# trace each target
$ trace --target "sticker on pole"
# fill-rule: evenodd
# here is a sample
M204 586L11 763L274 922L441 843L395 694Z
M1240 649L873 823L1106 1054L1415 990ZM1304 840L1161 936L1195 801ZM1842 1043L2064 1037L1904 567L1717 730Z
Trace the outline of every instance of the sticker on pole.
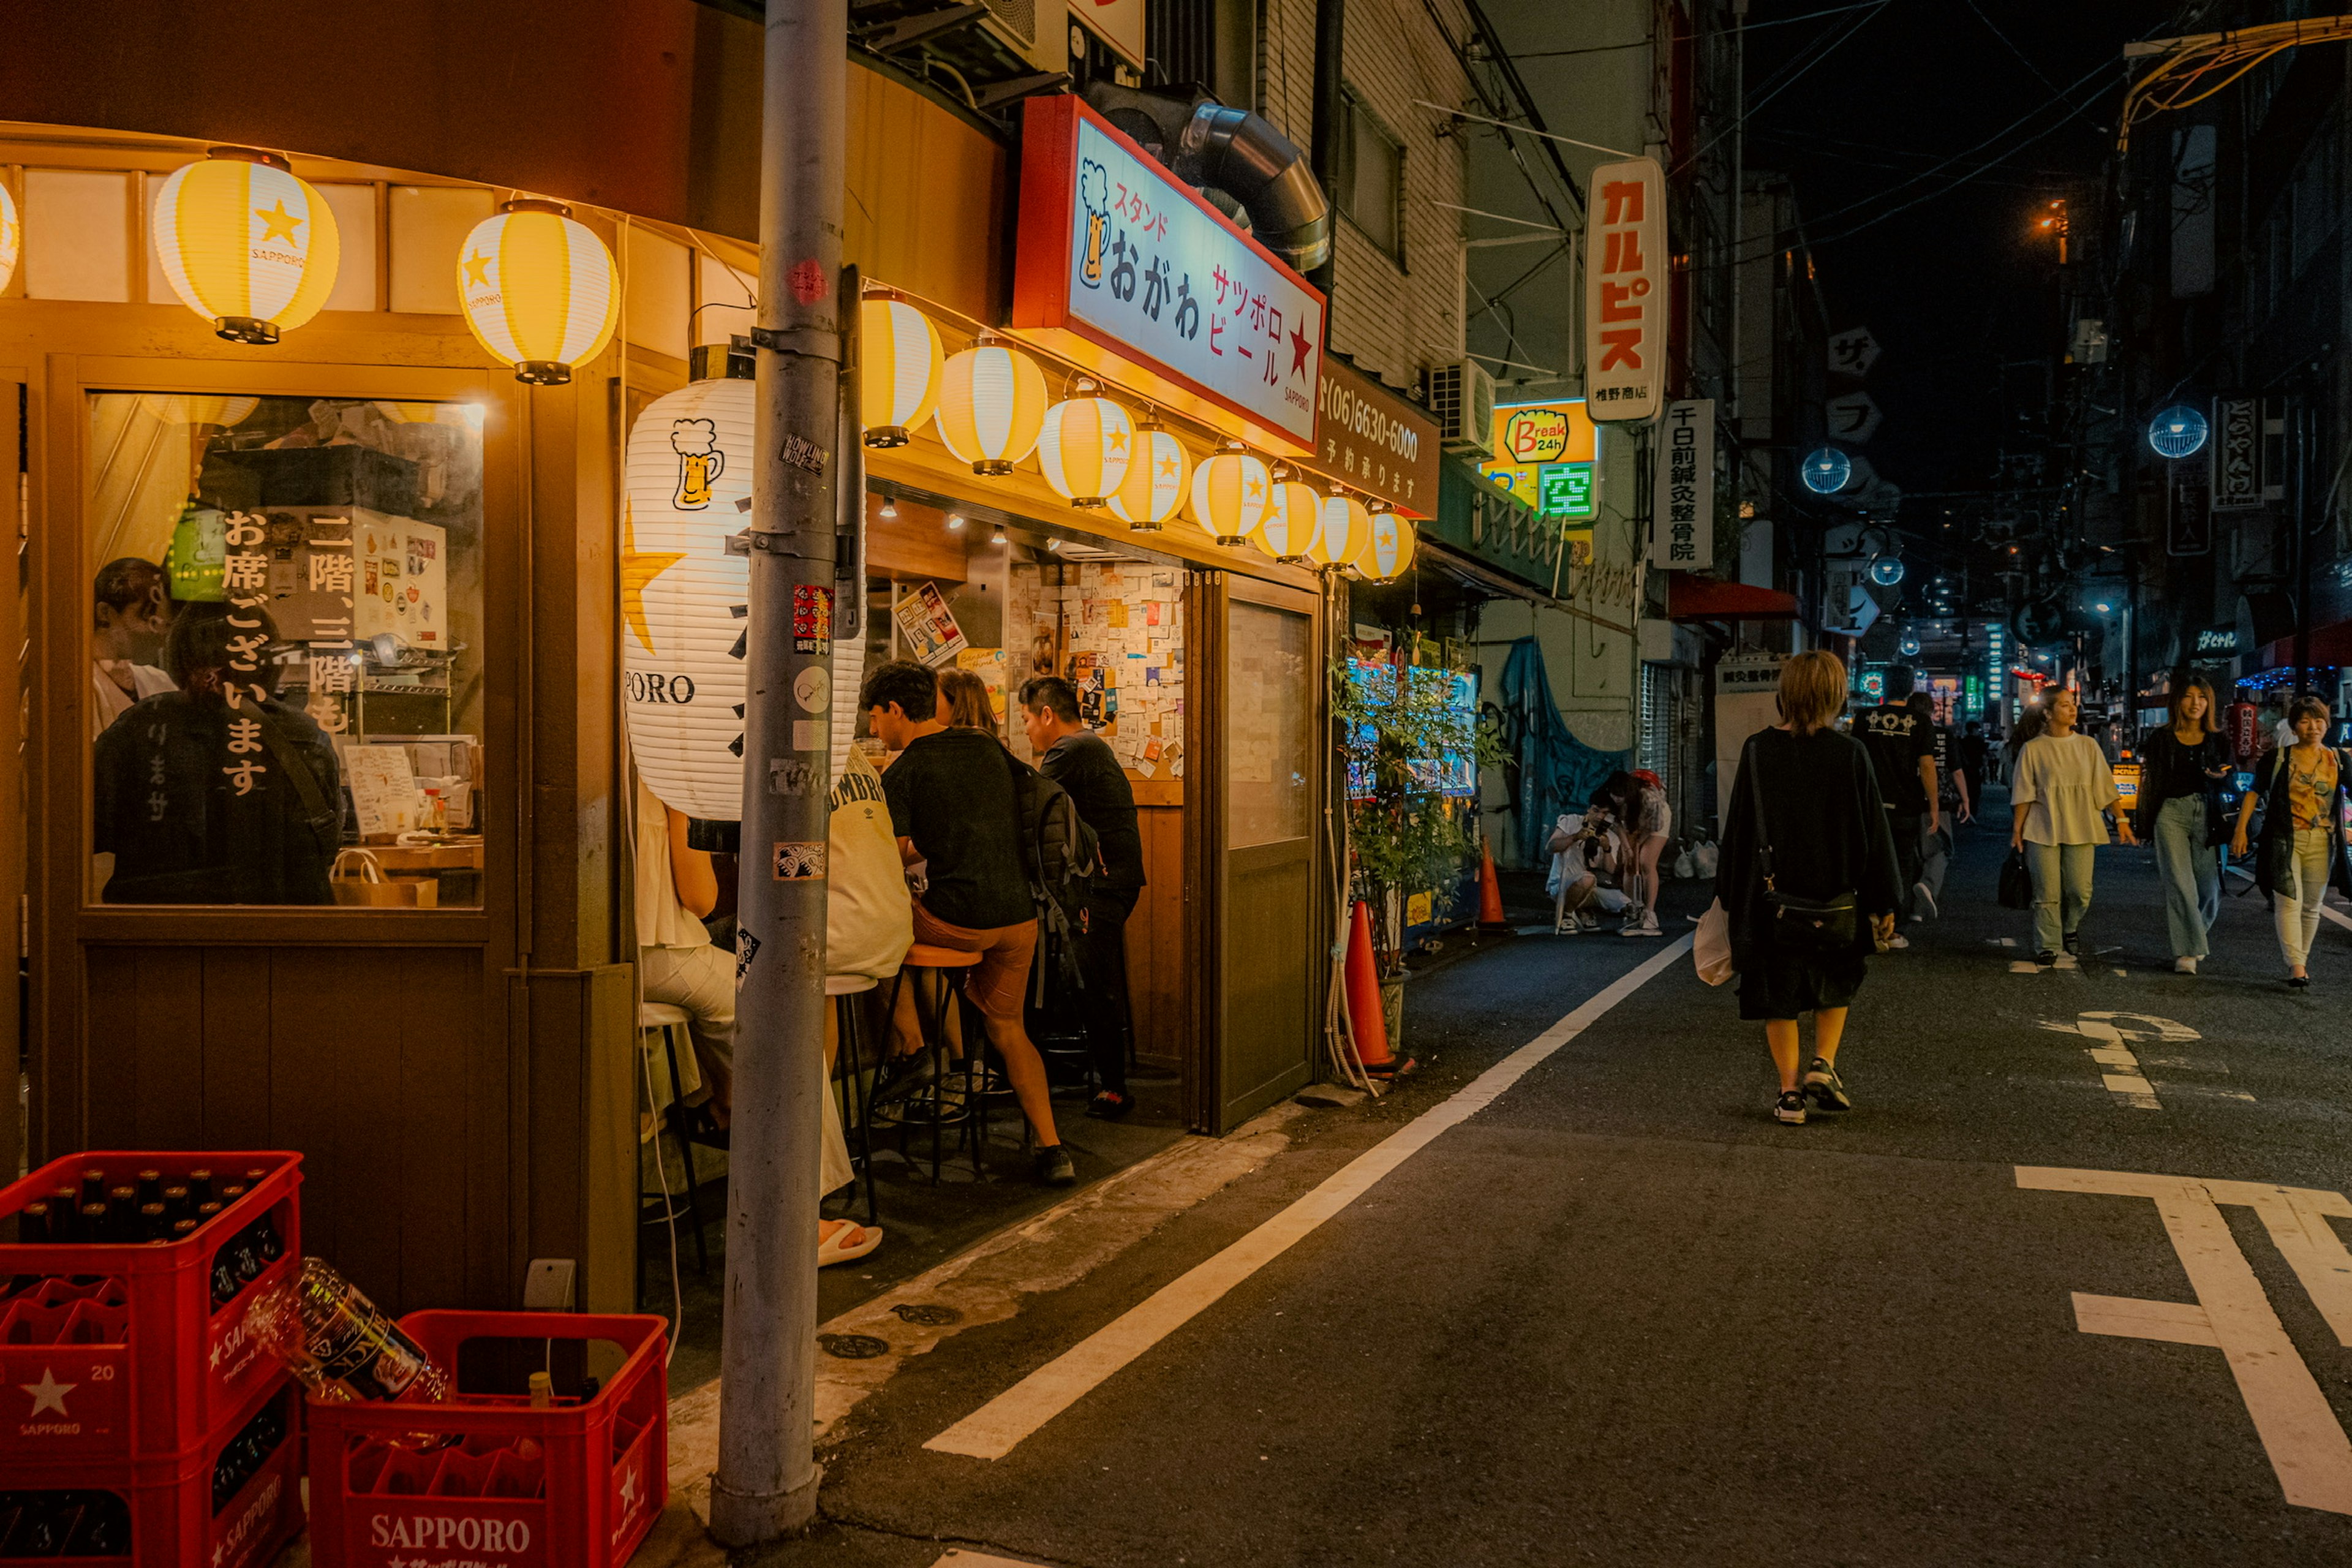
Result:
M793 652L802 655L830 655L834 596L832 588L826 585L803 584L794 585L793 598Z
M819 880L825 879L827 845L821 841L811 843L777 842L772 847L772 877L776 881L798 881Z
M824 711L829 708L831 700L831 679L829 670L822 666L804 667L793 679L794 700L804 711L814 713Z
M761 948L760 939L753 933L739 927L735 978L739 986Z

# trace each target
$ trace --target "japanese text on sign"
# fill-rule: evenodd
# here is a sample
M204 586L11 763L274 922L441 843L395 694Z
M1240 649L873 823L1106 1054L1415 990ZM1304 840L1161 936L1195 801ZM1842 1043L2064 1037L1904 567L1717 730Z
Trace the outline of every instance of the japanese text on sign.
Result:
M1666 294L1662 174L1655 161L1645 158L1599 166L1591 175L1592 204L1587 244L1586 358L1588 400L1591 417L1600 422L1644 421L1658 413L1665 363Z
M1714 406L1712 400L1687 400L1670 404L1657 437L1658 467L1654 490L1654 513L1651 562L1654 566L1700 571L1713 564L1712 528L1714 503L1715 455Z

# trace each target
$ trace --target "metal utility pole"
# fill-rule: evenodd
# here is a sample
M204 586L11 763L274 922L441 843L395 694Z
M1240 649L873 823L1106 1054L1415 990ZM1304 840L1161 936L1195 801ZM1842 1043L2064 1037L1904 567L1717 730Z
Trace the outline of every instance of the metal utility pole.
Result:
M718 1462L709 1505L712 1533L730 1547L753 1545L797 1530L814 1517L819 1473L813 1458L816 1260L831 688L842 336L838 295L845 168L846 0L767 0L764 49L756 440L753 505L745 538L750 562L737 1010Z

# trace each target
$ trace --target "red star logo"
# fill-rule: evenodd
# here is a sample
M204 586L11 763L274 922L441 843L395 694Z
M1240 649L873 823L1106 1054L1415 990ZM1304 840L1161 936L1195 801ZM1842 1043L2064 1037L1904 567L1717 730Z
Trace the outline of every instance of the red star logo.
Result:
M1304 377L1307 359L1314 347L1313 341L1307 337L1297 327L1293 327L1288 335L1293 357L1291 374Z

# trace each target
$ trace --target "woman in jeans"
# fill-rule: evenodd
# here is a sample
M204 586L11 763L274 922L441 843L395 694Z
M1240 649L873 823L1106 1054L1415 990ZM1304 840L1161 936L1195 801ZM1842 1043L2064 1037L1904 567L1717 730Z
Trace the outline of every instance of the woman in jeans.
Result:
M2170 722L2145 737L2141 752L2142 775L2134 814L2138 835L2151 842L2164 891L2168 931L2177 973L2192 973L2210 951L2208 935L2220 909L2220 870L2218 856L2221 819L2218 790L2232 771L2229 747L2220 733L2208 727L2214 708L2211 689L2203 677L2192 674L2176 682L2169 696Z
M2292 702L2286 718L2296 738L2294 745L2276 747L2258 765L2256 791L2247 791L2232 837L2232 853L2244 857L2257 790L2266 801L2265 818L2255 865L2257 882L2272 899L2278 937L2288 969L2287 985L2299 989L2309 986L2306 962L2315 935L2326 889L2331 882L2350 895L2343 826L2348 773L2337 753L2322 743L2332 716L2326 703L2306 695Z
M2105 814L2119 798L2109 764L2098 743L2075 731L2080 701L2073 689L2058 687L2048 689L2042 731L2023 744L2013 771L2011 795L2013 810L2011 848L2027 854L2035 889L2036 963L2053 963L2061 947L2070 956L2080 957L2080 925L2092 900L2094 851L2109 841ZM2128 818L2118 818L2116 828L2126 845L2137 843Z
M1864 976L1866 955L1891 934L1903 890L1887 817L1868 757L1860 742L1832 728L1848 690L1845 668L1834 655L1816 650L1793 656L1782 666L1778 699L1782 722L1748 740L1726 811L1716 892L1727 913L1743 1020L1761 1021L1780 1083L1773 1115L1782 1124L1801 1125L1809 1111L1852 1109L1835 1064L1850 1005ZM1841 951L1818 952L1783 939L1767 892L1765 850L1769 846L1772 891L1820 903L1849 897L1856 908L1852 944ZM1814 1054L1804 1068L1797 1019L1808 1010L1815 1015Z

